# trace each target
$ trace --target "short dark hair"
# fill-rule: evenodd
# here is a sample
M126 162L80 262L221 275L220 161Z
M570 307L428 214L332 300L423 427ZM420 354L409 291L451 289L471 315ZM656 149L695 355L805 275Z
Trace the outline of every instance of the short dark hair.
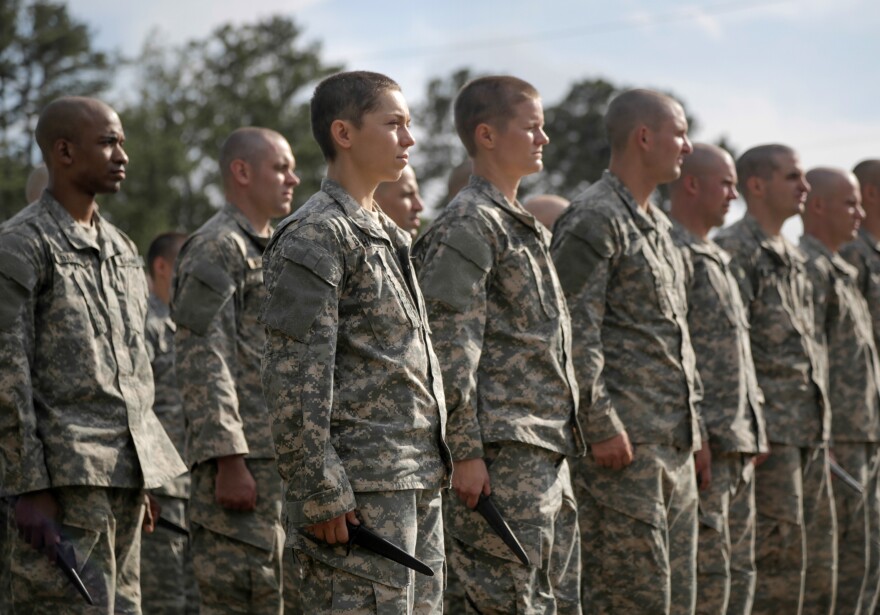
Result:
M368 71L352 71L338 73L326 78L318 84L310 102L310 110L312 133L327 161L334 161L336 153L330 128L333 122L339 119L352 122L356 127L360 127L364 115L372 111L377 107L379 97L385 92L391 90L400 91L400 86L392 79L382 74Z
M867 159L860 162L853 168L853 172L862 187L870 185L880 186L880 159Z
M538 91L528 82L512 76L488 76L475 79L464 85L456 97L454 104L454 119L457 132L468 153L472 158L476 153L476 145L474 133L477 126L483 123L494 123L499 130L504 130L508 121L515 116L515 107L526 100L540 98Z
M633 89L621 93L610 102L605 117L605 126L609 144L613 151L621 152L625 149L631 133L640 124L646 125L653 130L659 129L663 121L672 116L674 109L681 104L673 98L658 91L646 89Z
M795 151L791 147L780 144L765 144L748 149L736 161L739 189L742 194L747 194L747 181L752 177L758 177L765 180L770 180L774 172L780 168L778 157L785 155L794 155Z
M175 256L181 245L186 239L186 234L178 232L164 232L155 237L149 245L147 253L147 263L146 263L148 274L152 277L154 273L153 266L155 260L160 257L170 261Z

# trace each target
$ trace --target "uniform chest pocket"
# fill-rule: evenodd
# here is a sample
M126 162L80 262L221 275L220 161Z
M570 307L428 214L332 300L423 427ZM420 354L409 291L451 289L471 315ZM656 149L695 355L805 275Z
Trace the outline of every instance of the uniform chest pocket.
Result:
M546 256L535 255L530 247L526 245L512 246L506 259L506 265L495 276L496 283L502 287L509 308L514 315L512 322L519 330L527 330L559 316L558 300L554 287L554 281Z
M53 285L53 299L48 316L48 320L71 329L75 328L81 331L87 330L88 325L97 337L103 335L109 329L106 317L98 307L99 290L93 265L88 257L70 253L54 253L55 267Z
M676 299L675 294L675 273L671 266L659 256L644 237L636 236L625 252L626 257L618 271L618 276L621 286L631 288L635 291L639 289L652 290L656 304L665 318L674 319L675 315L673 303Z
M719 306L724 313L733 328L746 322L744 310L740 306L736 305L737 302L732 290L731 284L735 284L734 280L722 270L714 266L708 266L706 273L711 288L718 298L718 302Z
M366 247L363 274L354 280L359 305L378 343L386 348L397 345L413 329L417 327L420 321L408 290L404 288L399 269L393 261L394 257L385 245L371 245Z
M128 326L135 331L141 331L146 318L147 300L147 285L141 257L128 255L119 255L112 258L109 269L121 308L125 311L128 317Z

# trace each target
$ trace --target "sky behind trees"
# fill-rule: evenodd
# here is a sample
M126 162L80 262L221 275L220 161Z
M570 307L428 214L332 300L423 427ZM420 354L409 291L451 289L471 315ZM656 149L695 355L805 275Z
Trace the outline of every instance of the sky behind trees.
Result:
M618 85L652 87L676 92L699 120L698 140L716 141L723 136L738 152L761 142L780 141L799 149L805 166L830 165L848 167L865 157L880 157L880 83L873 68L880 53L880 4L874 0L620 0L614 3L596 1L450 0L443 2L404 2L345 0L158 0L145 3L122 3L105 0L71 0L69 12L91 26L96 47L136 56L149 36L171 45L206 36L220 23L247 23L276 13L292 17L303 30L303 41L320 42L325 62L385 72L400 82L411 105L420 101L429 80L465 67L479 73L513 73L534 83L549 104L557 102L579 79L603 77Z

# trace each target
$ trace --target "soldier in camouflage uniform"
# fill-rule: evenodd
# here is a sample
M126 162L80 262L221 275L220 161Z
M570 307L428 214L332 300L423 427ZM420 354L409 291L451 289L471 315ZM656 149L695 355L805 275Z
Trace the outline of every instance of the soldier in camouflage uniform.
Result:
M517 201L516 194L521 177L542 170L541 150L549 141L543 130L543 111L538 92L529 84L513 77L485 77L466 84L455 101L455 125L473 163L473 176L416 244L414 254L429 311L433 337L442 366L449 414L448 439L454 460L453 493L444 502L445 529L450 535L449 563L464 585L469 606L479 613L545 612L580 613L579 588L580 565L577 515L566 456L582 455L585 449L577 420L577 387L572 363L570 320L549 253L550 233ZM522 564L474 508L481 494L490 495L530 558L531 568Z
M862 494L837 481L834 488L838 528L838 584L836 613L873 613L871 606L876 588L868 586L871 529L878 522L868 516L877 511L876 502L867 503L872 496L869 487L876 486L878 436L880 436L880 367L867 303L858 288L857 271L837 253L838 248L855 236L864 214L860 204L859 188L855 176L843 170L819 168L806 173L811 190L803 211L804 233L799 246L807 256L807 270L812 282L817 336L827 356L826 382L831 405L833 454L837 462L864 486Z
M801 613L826 613L833 601L836 529L834 523L834 503L829 477L827 444L830 434L830 416L820 354L814 339L814 316L811 286L802 253L779 233L784 221L800 211L809 188L795 152L784 145L766 145L750 149L736 161L740 190L749 208L743 219L718 233L715 241L730 254L750 321L750 337L758 381L765 397L764 413L771 450L769 458L755 471L757 512L756 561L758 576L753 614Z
M192 490L190 508L193 559L201 597L202 613L278 613L282 611L282 564L283 530L281 525L282 487L275 460L269 413L262 394L259 369L266 332L257 317L266 293L263 283L262 254L271 234L270 219L289 213L294 188L300 183L294 172L295 161L288 142L278 133L264 128L241 128L230 134L220 151L220 167L228 203L186 241L177 260L171 313L176 325L177 374L187 420L188 461L192 467Z
M582 544L584 612L593 613L692 613L695 599L698 500L693 452L702 446L696 406L695 361L688 330L684 262L670 235L671 222L650 199L657 185L677 179L684 156L691 152L684 109L672 98L647 90L630 90L612 101L605 120L612 151L610 166L601 179L578 197L554 225L553 256L571 313L574 357L581 394L581 416L591 451L575 469L575 491L578 498Z
M147 297L146 279L134 243L97 213L96 194L118 191L128 159L122 147L124 135L117 113L95 99L69 97L55 100L42 112L35 132L51 179L42 197L0 227L0 388L0 488L3 496L15 496L14 521L23 539L11 540L8 554L12 579L6 609L12 613L94 613L52 561L58 536L72 547L79 573L101 612L140 613L140 530L145 517L145 488L156 488L186 470L152 410L153 384L143 336Z
M186 426L175 370L174 351L174 332L176 327L171 319L168 306L175 259L186 236L181 233L168 232L157 236L151 243L147 252L147 271L152 285L148 303L145 339L152 366L155 389L154 411L180 454L185 455ZM197 614L199 610L198 589L193 572L189 538L159 526L156 531L143 537L141 552L141 581L142 607L145 612L172 615ZM190 487L190 474L186 473L150 492L161 504L161 517L183 528L187 528Z
M414 238L418 235L421 224L420 214L424 209L415 172L412 167L408 165L397 182L384 182L379 185L374 196L375 200L383 212L387 215L403 230L407 232Z
M424 303L410 266L410 238L374 205L373 194L380 181L396 181L407 162L407 151L414 142L409 131L409 111L397 84L383 75L365 72L335 74L318 84L311 102L312 131L328 163L327 179L305 205L279 225L264 255L268 296L260 318L268 327L262 374L266 400L271 410L279 469L287 484L288 539L303 566L303 603L310 613L436 613L441 609L444 565L440 488L446 484L449 454L443 441L445 410L440 372L430 341ZM355 545L349 554L347 523L363 524L431 566L435 576L425 576Z
M710 481L700 494L697 594L697 614L747 615L751 612L756 576L754 557L755 539L755 496L754 467L759 455L768 451L762 407L763 399L757 383L749 339L747 315L729 265L730 257L707 236L710 229L722 225L731 200L737 198L735 161L724 150L708 144L695 144L693 153L685 159L680 177L670 187L673 240L683 251L688 269L688 323L703 387L700 410L709 438L698 455L711 449L711 476L701 476L701 482Z
M841 248L840 255L856 268L858 288L866 300L872 324L875 347L880 343L880 239L880 185L880 160L863 160L854 167L853 171L859 181L862 206L865 214L855 239ZM875 613L880 595L880 445L875 445L871 452L865 489L865 498L868 511L869 553L865 590L862 594L862 613ZM832 423L832 433L836 426Z

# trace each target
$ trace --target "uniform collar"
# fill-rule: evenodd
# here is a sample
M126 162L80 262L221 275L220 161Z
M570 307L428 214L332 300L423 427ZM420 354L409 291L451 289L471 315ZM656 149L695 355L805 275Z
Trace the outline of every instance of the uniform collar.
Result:
M650 213L643 210L634 198L631 192L621 180L607 168L603 173L602 179L607 182L620 198L629 211L637 227L644 232L649 231L668 231L673 227L667 215L656 205L652 203Z
M267 236L263 236L257 233L251 223L240 209L230 202L226 202L222 209L223 213L231 217L246 235L255 243L263 249L265 249L272 234L272 226L269 227L269 232Z
M341 184L329 178L323 178L320 189L336 201L350 220L367 235L390 243L396 247L410 244L410 236L403 231L374 203L375 209L378 213L378 217L373 215L360 206Z
M747 211L742 220L743 225L761 247L765 251L773 255L777 260L781 260L786 263L791 263L803 265L806 262L803 256L784 236L780 235L780 242L784 249L784 253L779 252L770 236L763 230L755 217Z
M101 260L105 260L121 252L120 248L112 241L108 232L108 226L100 215L96 206L93 216L93 222L98 229L97 240L92 237L48 191L44 191L40 200L40 205L48 211L72 247L77 250L84 250L91 249L97 252Z
M478 175L472 174L469 179L467 187L480 193L501 209L532 230L544 239L549 242L550 234L537 220L532 214L525 210L517 199L512 203L504 196L498 188L484 177Z
M832 251L820 241L816 238L808 234L804 234L800 240L805 250L819 254L827 259L837 271L839 275L854 279L857 277L857 270L843 259L838 253Z

